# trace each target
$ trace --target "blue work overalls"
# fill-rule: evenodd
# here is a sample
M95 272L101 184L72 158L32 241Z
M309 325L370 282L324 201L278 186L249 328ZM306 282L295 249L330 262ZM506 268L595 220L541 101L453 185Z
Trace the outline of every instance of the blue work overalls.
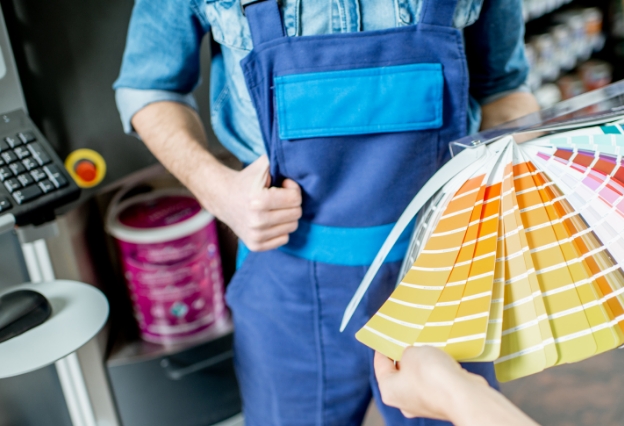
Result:
M386 236L413 196L446 159L448 142L466 135L468 92L468 74L461 33L451 26L457 0L424 0L419 24L379 31L299 37L286 37L276 0L252 2L246 9L255 49L241 62L248 88L255 106L269 158L273 183L279 185L284 178L291 178L301 186L303 195L303 216L289 243L280 249L248 255L228 288L227 299L235 323L235 360L247 426L360 425L372 395L376 400L388 425L444 425L448 423L422 419L405 419L398 410L382 405L372 367L373 351L356 341L353 335L388 297L394 287L409 235L405 235L390 255L344 333L338 332L343 312ZM491 363L464 365L496 386Z

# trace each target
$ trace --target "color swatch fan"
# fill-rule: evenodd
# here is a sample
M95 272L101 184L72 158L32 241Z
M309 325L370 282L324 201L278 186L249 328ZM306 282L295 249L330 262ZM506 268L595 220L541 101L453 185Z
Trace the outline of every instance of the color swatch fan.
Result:
M442 349L460 361L494 361L498 380L507 381L538 372L555 365L579 361L624 344L624 274L620 266L624 264L624 135L618 122L607 126L581 129L540 138L519 145L509 136L483 147L483 154L448 182L421 211L401 282L381 308L356 335L360 341L398 361L406 346L431 345Z

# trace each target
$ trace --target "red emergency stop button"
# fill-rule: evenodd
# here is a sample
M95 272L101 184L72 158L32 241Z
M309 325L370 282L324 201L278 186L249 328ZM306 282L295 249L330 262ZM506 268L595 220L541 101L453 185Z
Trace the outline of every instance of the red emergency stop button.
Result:
M99 184L105 178L107 166L102 156L94 150L83 148L72 152L65 160L65 167L68 172L77 185L83 188L90 188Z
M92 162L88 160L80 160L75 166L75 172L80 178L86 182L92 182L97 176L97 170L96 165Z

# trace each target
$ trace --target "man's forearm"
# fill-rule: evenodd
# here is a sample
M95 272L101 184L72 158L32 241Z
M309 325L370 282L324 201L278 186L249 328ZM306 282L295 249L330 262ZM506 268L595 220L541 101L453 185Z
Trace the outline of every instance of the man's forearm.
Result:
M455 395L449 409L449 419L457 426L497 426L501 425L510 426L539 426L535 422L514 405L501 394L484 383L472 383L466 380L463 384L458 384L453 393Z
M223 165L211 154L205 149L206 143L206 136L200 120L196 112L192 109L182 104L173 102L158 102L149 105L137 112L132 120L132 125L149 149L163 165L201 200L207 209L218 215L218 205L214 201L220 197L220 193L227 185L227 176L234 171Z
M540 110L539 106L535 98L531 93L521 92L515 92L482 106L482 118L481 129L485 130L524 116Z
M195 195L205 208L230 227L252 251L270 250L286 244L290 234L296 230L301 213L301 191L297 183L289 179L284 180L281 188L269 187L269 164L266 156L262 156L240 172L231 169L223 165L205 149L206 137L200 120L195 111L181 104L170 102L158 102L147 106L133 116L132 124L152 153Z

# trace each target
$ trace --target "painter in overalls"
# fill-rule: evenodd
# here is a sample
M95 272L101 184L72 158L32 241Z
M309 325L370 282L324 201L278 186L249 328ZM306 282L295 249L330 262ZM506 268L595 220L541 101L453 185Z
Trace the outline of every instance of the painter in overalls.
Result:
M295 181L302 190L301 217L287 244L269 251L251 252L240 245L238 270L226 292L235 327L235 360L247 426L359 425L373 396L388 425L446 425L436 420L405 419L398 410L382 405L372 369L373 352L355 340L354 335L393 290L410 235L406 233L393 249L344 333L339 331L342 314L375 255L409 201L448 158L448 143L478 129L480 109L474 99L485 105L499 102L500 112L510 109L500 102L522 90L527 71L524 49L520 0L287 0L280 5L274 0L238 2L224 0L191 2L185 16L177 17L175 3L140 1L136 3L121 75L116 84L118 103L127 131L134 131L132 115L159 101L195 107L190 91L197 84L199 39L210 29L219 46L214 45L211 82L212 126L220 141L246 165L265 153L269 158L270 184L279 188L285 180ZM202 200L202 190L166 155L159 155L157 137L135 128L164 164ZM496 385L491 363L463 365ZM481 13L479 20L462 32L456 27L473 23ZM470 57L485 56L484 61L466 60ZM147 47L140 43L148 37Z

